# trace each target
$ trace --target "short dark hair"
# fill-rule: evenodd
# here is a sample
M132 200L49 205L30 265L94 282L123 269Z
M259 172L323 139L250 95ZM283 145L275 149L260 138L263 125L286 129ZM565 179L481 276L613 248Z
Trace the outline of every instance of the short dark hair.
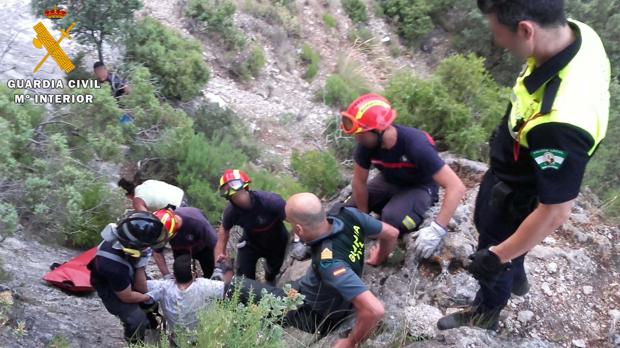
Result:
M189 254L184 254L175 258L173 265L173 273L177 283L188 283L193 280L192 268L191 270L192 260Z
M499 23L506 26L512 31L516 31L520 21L531 20L543 27L555 27L563 25L567 23L564 7L564 0L477 0L478 8L485 14L496 14Z
M94 63L93 68L94 69L96 69L100 67L105 67L105 64L103 62L99 61L98 61Z
M126 178L121 178L117 183L118 186L122 188L126 191L126 195L134 195L136 185L130 181L125 179Z

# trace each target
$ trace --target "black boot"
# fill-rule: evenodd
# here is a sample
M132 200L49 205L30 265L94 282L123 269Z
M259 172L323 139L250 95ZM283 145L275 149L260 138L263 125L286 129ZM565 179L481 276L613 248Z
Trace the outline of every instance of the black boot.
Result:
M497 330L499 325L499 318L500 310L495 310L483 312L483 311L476 307L470 307L466 309L443 317L437 323L438 330L444 330L461 327L462 326L474 326L493 331Z
M514 284L511 291L512 294L518 296L522 296L526 295L529 291L530 289L530 285L526 277L523 281Z

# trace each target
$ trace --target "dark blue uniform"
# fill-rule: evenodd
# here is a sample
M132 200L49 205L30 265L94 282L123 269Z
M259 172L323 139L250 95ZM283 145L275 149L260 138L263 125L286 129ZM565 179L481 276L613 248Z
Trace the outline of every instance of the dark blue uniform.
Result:
M429 134L419 129L395 125L397 133L397 141L394 147L390 149L381 148L370 150L359 144L355 147L354 156L355 161L361 168L370 169L372 165L382 173L371 180L368 184L368 207L370 211L380 214L383 221L399 229L401 233L411 232L419 227L428 208L438 200L438 186L432 177L446 164L439 156L433 139Z
M278 274L283 263L289 236L283 222L285 218L285 202L282 197L274 193L259 191L249 191L252 207L247 210L242 209L231 203L227 206L223 214L222 225L227 232L234 226L240 226L244 231L245 245L238 249L238 264L237 275L242 275L250 279L255 279L256 264L259 258L264 257L267 263L265 278L269 282L273 282Z
M182 225L173 237L169 242L175 258L184 254L190 254L192 258L199 261L205 278L210 278L213 272L214 266L214 250L217 240L217 236L215 231L205 216L199 209L191 207L180 207L175 210L175 214L181 217L182 221ZM159 249L155 251L161 253L164 249Z
M129 342L136 342L143 339L145 330L150 327L150 323L146 315L138 304L130 304L121 302L116 293L121 291L133 284L136 270L133 263L134 261L121 250L113 248L110 242L104 241L99 247L97 254L88 266L91 271L91 283L96 290L104 305L108 312L118 317L121 321L123 325L125 339Z

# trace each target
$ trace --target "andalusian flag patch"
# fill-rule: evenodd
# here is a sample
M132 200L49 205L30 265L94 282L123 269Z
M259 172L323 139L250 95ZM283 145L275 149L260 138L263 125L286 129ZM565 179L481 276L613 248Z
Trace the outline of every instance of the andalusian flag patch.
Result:
M542 170L551 169L559 169L567 157L567 152L555 149L542 149L540 150L532 151L531 154L534 159L538 165Z

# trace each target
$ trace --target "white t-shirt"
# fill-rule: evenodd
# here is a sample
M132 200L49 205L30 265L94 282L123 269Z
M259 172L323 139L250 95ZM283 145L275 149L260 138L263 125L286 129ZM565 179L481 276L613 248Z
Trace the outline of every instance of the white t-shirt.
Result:
M198 312L205 309L217 299L222 299L224 295L224 282L201 278L197 278L187 289L183 290L179 289L174 279L162 280L148 280L147 285L149 293L155 301L159 302L162 309L163 315L167 323L168 328L173 329L177 326L189 329L195 328L198 319L197 316Z
M180 206L184 196L184 191L180 188L162 181L154 180L147 180L141 184L135 187L134 196L141 199L145 202L146 206L149 211L154 211L165 208L169 204L173 205L178 208Z

